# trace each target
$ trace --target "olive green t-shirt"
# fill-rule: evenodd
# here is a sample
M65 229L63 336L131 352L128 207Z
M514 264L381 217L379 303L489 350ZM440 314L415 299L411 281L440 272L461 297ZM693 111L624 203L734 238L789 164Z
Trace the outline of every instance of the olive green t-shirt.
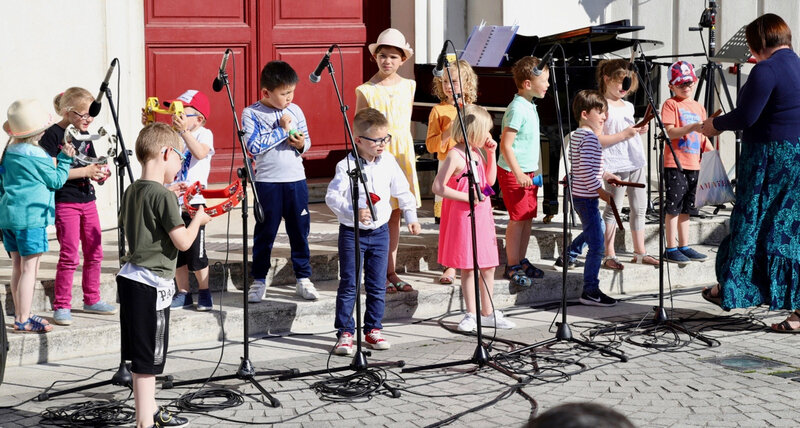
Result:
M128 245L128 254L121 260L147 269L162 278L173 279L175 273L178 251L169 236L169 232L177 226L184 226L176 195L158 182L140 179L131 184L124 193L118 218L119 225L123 227Z

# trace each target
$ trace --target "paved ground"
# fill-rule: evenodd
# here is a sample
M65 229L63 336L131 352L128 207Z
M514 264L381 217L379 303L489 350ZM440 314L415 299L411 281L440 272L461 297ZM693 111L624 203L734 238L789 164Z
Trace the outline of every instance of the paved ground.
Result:
M628 363L564 342L520 354L522 359L502 358L510 343L495 340L491 355L496 361L517 371L517 380L487 366L477 371L472 363L446 369L401 374L399 368L386 368L387 381L401 390L399 399L384 393L352 401L326 401L311 388L314 383L330 376L279 381L265 375L257 378L283 404L277 409L264 404L255 387L238 379L212 382L244 394L241 406L190 415L192 426L236 426L248 424L313 427L342 426L426 426L449 422L454 426L520 426L534 414L565 402L592 401L608 405L627 415L638 426L797 426L800 422L800 412L795 405L800 385L800 336L775 334L765 330L769 323L780 321L786 314L758 309L725 313L701 300L697 289L674 296L674 318L693 318L682 325L714 341L714 347L659 327L657 333L633 338L621 330L593 337L596 343L606 343L629 358ZM45 423L40 415L45 409L96 400L129 399L128 390L108 385L41 401L29 401L58 379L53 391L109 379L118 364L111 356L12 368L0 390L0 406L0 423L2 427L38 426ZM390 351L374 352L368 361L404 360L408 367L470 358L476 348L475 337L457 335L443 328L438 320L411 320L386 326L385 334L394 345ZM250 359L258 370L295 368L304 371L347 365L351 360L326 354L335 341L330 330L314 334L254 339L249 348ZM171 350L166 370L178 380L208 377L218 359L222 360L216 374L233 374L243 353L242 343L212 343ZM632 320L650 319L655 301L651 296L624 296L630 299L614 308L569 307L569 322L575 337L589 337L605 319ZM516 307L506 312L518 325L517 330L497 332L499 338L529 344L555 337L550 327L557 313L551 308ZM165 405L200 385L158 391L159 400ZM456 314L444 319L443 325L453 327L460 316ZM636 346L631 342L649 342L659 348ZM351 374L350 369L334 376ZM488 341L493 331L486 330Z

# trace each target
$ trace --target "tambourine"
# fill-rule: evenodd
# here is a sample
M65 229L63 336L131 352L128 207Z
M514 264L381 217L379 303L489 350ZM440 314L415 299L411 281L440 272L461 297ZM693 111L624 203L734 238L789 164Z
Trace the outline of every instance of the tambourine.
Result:
M226 200L219 204L205 208L205 211L209 216L214 217L221 215L230 211L244 199L244 192L239 182L232 183L228 187L220 189L204 189L201 183L197 181L189 187L183 195L183 205L190 216L194 216L198 209L190 205L191 199L199 193L206 198L213 199L226 198Z
M159 99L156 97L148 97L146 100L145 112L146 116L146 125L155 122L155 113L171 115L184 113L184 107L182 101L175 101L171 102L169 108L165 109L160 107Z
M64 144L70 144L70 139L73 141L81 141L81 143L77 148L74 159L86 165L93 164L103 165L103 170L108 172L108 160L116 155L114 148L110 146L106 156L92 157L85 155L87 142L97 140L101 138L109 136L106 130L101 126L96 134L82 134L74 125L70 124L65 130L63 141ZM106 174L105 178L96 181L102 185L110 175Z

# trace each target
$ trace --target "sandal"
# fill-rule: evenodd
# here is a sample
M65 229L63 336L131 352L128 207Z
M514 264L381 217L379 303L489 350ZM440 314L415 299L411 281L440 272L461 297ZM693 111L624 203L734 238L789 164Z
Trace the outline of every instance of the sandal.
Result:
M396 291L405 292L409 292L414 290L412 286L408 283L398 278L397 282L393 282L387 278L387 284L388 282L387 290L388 294L393 292L388 291L390 286L394 288Z
M659 260L652 256L646 253L642 254L634 253L631 263L648 265L657 266L659 265Z
M624 269L624 267L616 256L612 257L604 257L602 264L603 267L609 269L616 270L620 270L620 271Z
M387 280L386 285L386 294L393 294L397 293L397 289L396 286Z
M14 321L14 333L46 333L52 330L52 326L48 324L45 324L37 320L43 320L42 318L34 315L28 318L29 319L23 323Z
M455 270L454 268L446 267L443 272L439 279L439 283L445 285L449 285L454 283L455 277ZM452 274L447 274L448 272L452 272Z
M800 314L798 314L796 310L790 316L780 323L771 325L771 330L778 333L786 333L795 334L800 333L800 325L793 328L789 322L792 321L800 323Z
M721 308L722 308L722 303L721 305L722 298L720 294L721 290L718 283L714 287L706 287L702 289L701 295L705 300ZM713 295L711 291L716 289L716 295Z
M515 265L506 267L506 271L504 276L510 280L514 285L522 287L529 287L532 285L532 281L526 274L524 269L519 265Z
M526 276L532 279L540 279L544 277L544 272L533 265L527 258L523 258L520 262L520 266L524 268Z

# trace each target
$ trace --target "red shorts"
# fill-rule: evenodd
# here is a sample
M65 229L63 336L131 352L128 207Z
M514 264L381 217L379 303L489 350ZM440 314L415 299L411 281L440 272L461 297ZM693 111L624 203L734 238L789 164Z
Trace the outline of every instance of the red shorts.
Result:
M497 176L502 195L503 200L511 220L518 221L525 221L535 218L537 213L537 200L538 186L532 185L526 188L521 187L518 183L513 173L502 168L497 167ZM525 173L532 179L536 173Z

